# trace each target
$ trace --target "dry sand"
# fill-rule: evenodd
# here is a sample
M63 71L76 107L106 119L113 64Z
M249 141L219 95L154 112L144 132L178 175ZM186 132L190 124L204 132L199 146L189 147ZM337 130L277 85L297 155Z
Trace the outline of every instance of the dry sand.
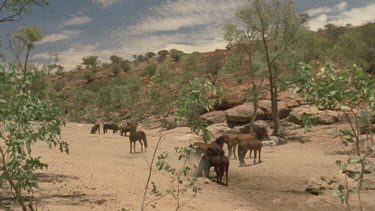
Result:
M38 199L38 210L119 210L123 208L131 210L139 210L148 173L148 166L145 159L150 160L158 138L158 129L144 130L147 135L149 147L146 153L129 154L129 142L128 137L122 137L117 134L95 135L89 134L92 125L69 123L63 130L63 137L70 145L70 155L59 153L56 149L50 150L43 144L38 144L34 149L35 155L40 155L45 162L49 163L49 169L38 172L40 180L40 190L35 193ZM330 127L316 127L313 132L303 135L302 129L288 132L295 135L304 136L310 140L306 143L290 142L288 144L274 147L264 147L262 151L262 163L242 168L238 167L238 160L231 159L229 178L229 186L218 185L214 180L214 172L209 173L213 179L199 178L197 183L202 189L202 193L183 207L181 210L223 211L236 210L346 210L340 204L339 199L333 195L334 190L325 191L323 195L317 196L305 192L306 182L310 178L318 179L322 176L338 176L338 170L334 162L339 159L345 159L347 157L336 152L341 150L337 140L333 140L325 131ZM178 128L170 131L157 154L167 150L171 155L169 161L175 165L180 165L174 154L174 147L179 146L188 146L191 136L188 128ZM155 208L150 206L145 210L176 210L176 200L168 196L156 202ZM170 177L167 173L154 170L151 181L155 182L161 191L168 188ZM366 210L375 210L375 190L365 190L363 194ZM154 199L154 196L148 195L147 201ZM251 164L252 160L246 158L246 163ZM137 142L137 151L141 150ZM10 206L6 205L1 207L5 209ZM352 201L356 200L355 194ZM181 199L187 200L188 196Z

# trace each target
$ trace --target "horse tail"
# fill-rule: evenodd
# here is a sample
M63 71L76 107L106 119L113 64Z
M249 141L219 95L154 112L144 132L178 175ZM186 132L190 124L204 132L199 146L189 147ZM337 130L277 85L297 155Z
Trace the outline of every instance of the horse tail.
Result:
M146 135L143 131L142 134L143 132L142 136L143 134L143 139L145 147L145 148L148 147Z

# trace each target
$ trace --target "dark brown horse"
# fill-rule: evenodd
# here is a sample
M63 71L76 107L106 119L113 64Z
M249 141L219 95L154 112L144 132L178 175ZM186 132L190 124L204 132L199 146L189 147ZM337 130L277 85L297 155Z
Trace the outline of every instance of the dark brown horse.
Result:
M103 134L107 133L109 129L114 131L112 132L115 133L116 133L118 129L118 125L115 123L105 122L103 125Z
M101 124L97 123L91 128L91 134L96 134L98 132L100 136L100 125Z
M222 137L227 145L228 149L228 157L230 158L233 153L235 159L237 159L235 151L236 151L236 148L240 141L245 140L249 140L256 139L261 140L266 139L270 139L266 129L264 128L259 128L256 132L247 134L228 134L220 136L219 138ZM250 157L251 155L251 150L250 152Z
M252 149L254 152L254 159L253 163L255 164L256 162L257 152L259 152L259 158L258 162L261 163L261 153L262 143L260 140L256 139L252 139L248 140L241 140L238 145L238 156L240 164L240 167L242 167L246 165L244 159L246 154L249 149L251 153Z
M134 153L136 152L135 147L135 143L137 140L140 144L141 146L141 150L143 153L143 145L144 143L145 149L145 153L148 146L147 142L146 135L143 131L136 131L137 126L132 126L130 132L129 138L130 144L130 153L132 153L132 143L133 145ZM143 140L143 143L142 142Z
M214 141L208 144L201 142L196 142L190 145L189 147L195 147L196 149L195 153L193 154L197 157L195 158L199 158L203 155L201 154L207 155L207 151L208 147L214 147L222 149L224 145L225 141L225 137L219 137Z
M202 157L200 163L199 162L198 175L196 176L202 176L202 172L204 171L206 177L209 178L209 174L211 166L212 167L214 167L216 174L217 183L222 184L222 178L225 172L226 178L226 185L228 185L229 160L224 154L224 152L221 148L215 147L208 147L207 150L207 154L203 156Z
M139 125L128 123L124 123L119 125L118 125L117 129L120 131L120 135L123 136L125 135L125 137L128 131L130 133L132 127L135 127L133 126L137 127Z

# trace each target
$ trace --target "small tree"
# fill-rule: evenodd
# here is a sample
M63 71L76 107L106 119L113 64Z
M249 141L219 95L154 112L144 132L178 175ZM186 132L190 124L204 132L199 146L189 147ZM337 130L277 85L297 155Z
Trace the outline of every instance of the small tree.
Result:
M91 70L95 71L99 64L100 63L98 59L98 56L90 56L82 58L82 64L86 66L86 68L91 68Z
M122 68L121 69L120 65L116 65L112 67L112 73L116 76L121 72Z
M141 62L145 61L145 57L142 55L138 55L137 57L137 61L140 62Z
M169 53L168 50L161 50L157 52L158 57L157 60L161 63L165 62L164 61L167 57Z
M120 62L120 66L121 68L124 72L128 72L131 68L130 67L130 61L128 60L124 60Z
M183 86L186 84L191 83L189 82L198 76L198 74L202 73L202 69L203 69L201 64L199 64L199 54L198 52L192 53L187 55L183 61L182 63L183 71L181 78L181 82L180 85Z
M223 60L222 56L218 54L215 54L212 56L207 60L205 70L206 76L213 85L216 85L218 78L219 71L221 70L223 64Z
M149 64L148 67L147 65L145 70L147 75L147 76L151 77L155 74L157 67L157 65L155 64Z
M35 74L32 72L27 72L21 75L17 73L15 66L11 65L10 69L0 65L0 87L2 91L0 94L0 123L4 128L0 127L0 138L1 142L0 147L1 162L0 167L2 171L0 173L0 188L3 188L4 181L8 182L15 200L21 206L22 210L26 211L28 206L33 211L32 196L34 189L38 188L38 181L33 172L38 169L48 168L48 164L42 162L40 157L34 157L32 153L32 146L38 142L45 142L50 148L55 147L59 147L60 151L68 153L68 144L61 140L61 132L60 127L65 124L60 118L58 110L52 107L48 101L38 99L30 90L30 86L34 80ZM25 205L25 194L29 195L29 204Z
M115 55L111 55L113 56L110 56L110 59L112 63L112 65L119 65L123 60L123 58Z
M187 164L187 156L195 151L193 148L187 147L180 148L176 147L175 151L178 156L178 160L182 162L182 167L178 168L174 167L168 162L169 152L163 152L157 157L155 156L160 146L164 141L167 133L161 134L162 128L159 132L159 137L151 161L147 162L149 167L149 172L145 187L141 208L142 211L149 205L163 198L170 194L176 201L176 210L178 210L197 196L201 189L197 187L195 178L189 178L188 174L193 170ZM202 133L203 137L207 143L212 134L207 130L207 126L196 114L197 110L205 109L209 110L215 104L210 98L210 92L216 93L217 89L208 82L198 79L194 79L181 93L180 97L176 100L169 94L163 94L173 89L174 85L173 74L165 66L161 66L153 79L151 103L155 106L158 113L165 117L171 112L171 108L175 105L179 106L178 112L176 117L176 121L180 121L182 117L188 117L189 126L193 132ZM159 171L165 171L170 174L170 187L164 192L160 191L156 183L152 181L152 176L156 157L156 166ZM150 184L152 185L151 193L158 198L147 202L147 194ZM181 201L181 195L186 195L190 191L191 195L189 199L185 201Z
M170 56L172 59L174 61L178 63L179 63L180 60L184 53L183 52L176 49L171 49L170 52Z
M150 59L155 57L157 55L153 52L147 52L145 56L146 58Z
M364 210L361 198L361 192L362 184L365 174L365 165L367 157L370 155L368 150L361 148L361 144L360 133L361 135L360 115L370 110L375 111L375 94L373 90L375 89L374 81L369 78L361 69L356 66L350 69L340 70L335 70L331 64L327 64L326 68L321 74L315 75L309 66L302 65L299 72L299 79L296 88L297 92L304 95L306 101L325 109L340 108L351 129L342 129L338 131L331 131L328 133L341 137L343 146L353 145L355 149L354 155L350 154L347 162L339 160L335 163L346 176L358 181L357 193L361 211ZM350 192L352 192L347 185L339 184L337 193L344 204L345 202L350 210L349 200ZM354 174L346 170L350 165L359 166L359 175Z

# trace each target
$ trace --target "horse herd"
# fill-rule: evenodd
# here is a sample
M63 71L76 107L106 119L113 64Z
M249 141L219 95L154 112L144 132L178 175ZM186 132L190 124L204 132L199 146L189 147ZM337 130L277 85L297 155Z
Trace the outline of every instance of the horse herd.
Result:
M112 130L114 134L115 133L119 132L121 136L126 136L127 132L131 133L130 134L129 136L130 146L130 153L134 153L132 152L132 148L135 154L136 151L135 148L135 144L138 140L141 146L141 150L143 153L143 144L145 148L145 153L148 146L147 141L146 134L142 131L137 131L137 124L127 123L119 123L121 124L106 122L102 124L103 130L103 134L108 133L108 130ZM97 122L92 128L91 130L91 134L94 134L99 133L100 135L100 130L101 124Z
M206 177L209 177L210 168L213 167L216 173L216 178L218 183L223 184L222 179L225 173L226 179L225 185L228 185L228 181L229 159L233 153L235 159L237 159L235 152L236 147L238 146L238 156L240 167L246 166L245 161L244 161L247 151L251 151L249 157L251 157L252 150L254 153L254 159L253 163L255 164L258 153L259 153L258 159L258 163L261 163L261 152L262 144L261 140L266 139L270 139L265 128L259 128L256 132L247 134L227 134L220 136L214 141L208 144L201 142L195 142L188 147L193 147L196 149L194 155L200 160L198 168L197 176L202 176L203 171ZM224 144L227 144L228 150L228 158L225 154L224 149L223 151Z
M201 176L204 174L208 179L211 166L215 168L217 183L223 184L222 179L225 173L226 179L225 185L228 185L229 159L233 154L235 160L237 159L236 152L236 148L238 148L237 153L240 167L246 166L245 162L245 158L247 151L250 151L249 158L251 158L252 151L254 151L254 158L253 162L255 165L257 156L258 156L258 163L261 163L261 156L262 140L270 138L265 128L258 128L255 133L241 134L227 134L219 136L216 140L210 143L196 142L188 146L195 149L192 155L194 157L198 160L200 160L198 168L197 176ZM123 124L109 123L107 122L102 124L103 130L103 134L108 133L108 130L111 130L115 133L119 132L121 136L126 136L127 132L129 132L130 149L130 153L132 153L132 147L135 154L135 144L138 140L141 146L141 151L143 151L143 144L145 147L145 153L148 146L147 143L146 134L142 131L137 131L137 124L133 124L129 123ZM100 133L100 123L96 123L91 130L91 134ZM228 149L228 156L226 156L224 150L223 150L225 143Z

